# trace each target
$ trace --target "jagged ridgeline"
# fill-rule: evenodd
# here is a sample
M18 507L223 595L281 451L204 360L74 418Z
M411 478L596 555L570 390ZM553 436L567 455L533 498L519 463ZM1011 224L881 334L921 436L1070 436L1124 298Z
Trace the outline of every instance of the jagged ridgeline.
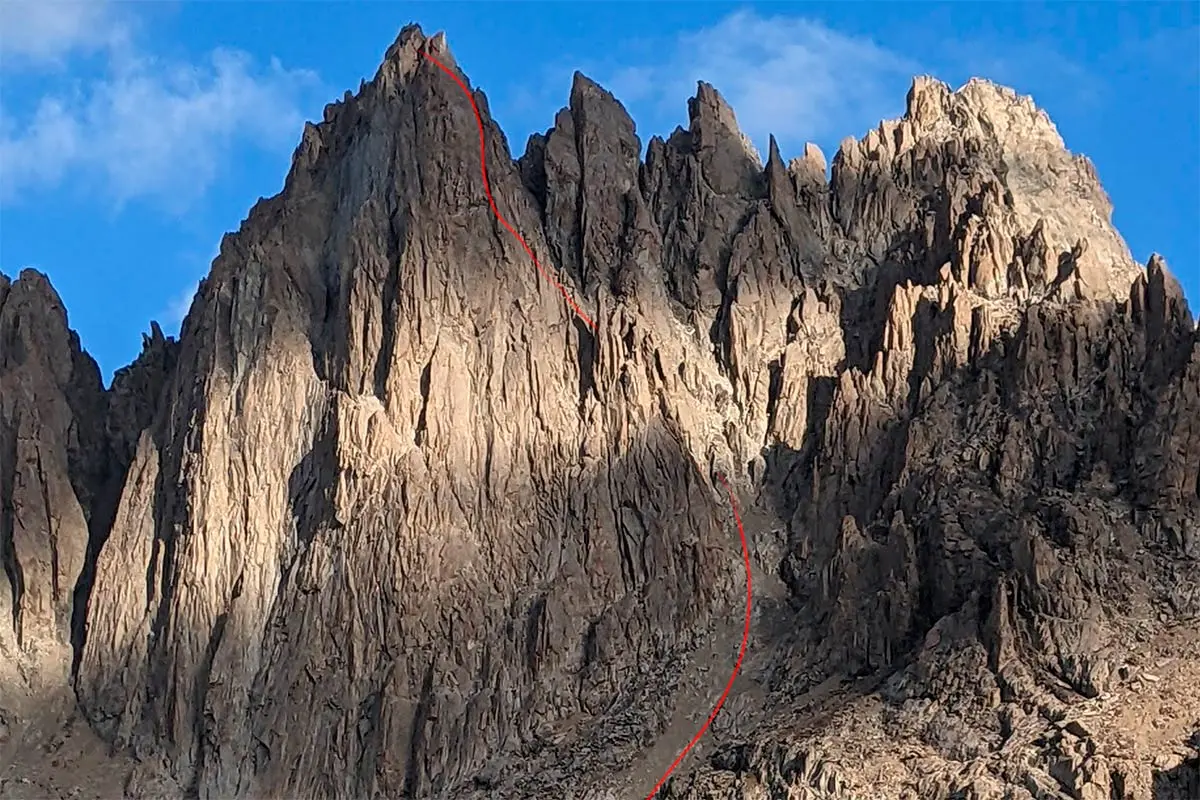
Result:
M237 233L226 236L176 340L153 328L140 357L105 388L44 275L0 278L0 563L0 794L61 797L607 798L644 797L711 708L736 657L746 580L726 501L708 476L727 473L743 502L756 594L750 651L726 708L662 794L671 798L1194 798L1200 679L1200 350L1191 313L1161 258L1139 267L1110 223L1111 207L1087 159L1069 154L1050 120L1025 97L976 79L955 92L930 78L914 80L904 117L842 144L830 167L815 146L787 164L773 141L762 165L717 90L703 82L688 104L689 126L642 149L633 122L613 95L577 73L567 106L515 161L477 89L495 203L598 325L584 326L492 214L483 192L478 131L468 98L422 51L458 70L443 38L405 27L372 80L306 127L281 194L257 203Z

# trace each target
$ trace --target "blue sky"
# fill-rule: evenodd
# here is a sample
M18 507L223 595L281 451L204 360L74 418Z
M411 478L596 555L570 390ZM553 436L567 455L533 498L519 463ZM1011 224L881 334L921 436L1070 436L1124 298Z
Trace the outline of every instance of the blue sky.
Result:
M402 25L415 20L429 33L444 29L460 65L485 93L517 156L531 132L546 129L568 96L572 70L580 69L615 92L631 111L643 140L686 122L686 102L698 78L710 81L728 97L745 130L762 152L772 131L788 159L814 140L831 158L839 141L902 113L912 74L931 73L956 87L975 74L1012 86L1046 108L1071 150L1091 157L1115 206L1115 221L1139 261L1161 251L1197 307L1200 296L1200 3L1077 3L680 3L102 2L0 1L0 270L10 275L29 265L48 273L67 304L72 324L107 376L135 356L152 317L173 334L225 231L235 230L255 200L278 192L305 119L319 119L324 105L371 76Z

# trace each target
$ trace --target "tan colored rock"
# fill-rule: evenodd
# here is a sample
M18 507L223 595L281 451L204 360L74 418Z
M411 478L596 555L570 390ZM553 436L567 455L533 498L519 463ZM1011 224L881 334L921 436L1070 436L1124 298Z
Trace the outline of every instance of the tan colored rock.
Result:
M27 631L55 645L63 689L74 615L77 706L126 774L126 796L497 798L645 796L720 695L740 645L744 579L738 541L716 473L727 475L741 501L756 590L749 653L724 709L663 797L937 798L1150 797L1155 786L1187 786L1189 761L1153 768L1156 749L1180 747L1200 711L1181 688L1200 676L1200 647L1187 625L1199 615L1200 344L1184 298L1160 258L1139 270L1109 222L1110 207L1087 161L1070 155L1046 115L1012 91L974 80L957 91L926 78L914 81L906 115L842 146L830 169L814 147L787 166L774 139L762 164L715 87L699 83L686 128L642 146L618 99L580 74L553 126L514 161L478 89L490 183L499 210L597 325L584 325L483 202L476 120L467 97L425 54L459 69L445 41L407 26L372 79L305 127L282 193L255 205L238 233L227 236L175 343L153 327L141 357L104 392L40 275L0 284L0 530L15 630L0 626L1 667L27 669ZM1141 642L1172 660L1134 694L1120 673Z
M0 564L0 670L0 716L18 714L43 700L43 692L64 692L70 659L73 596L87 553L90 504L107 467L103 426L106 400L95 363L80 350L77 337L67 327L64 306L44 275L27 269L13 282L0 275Z

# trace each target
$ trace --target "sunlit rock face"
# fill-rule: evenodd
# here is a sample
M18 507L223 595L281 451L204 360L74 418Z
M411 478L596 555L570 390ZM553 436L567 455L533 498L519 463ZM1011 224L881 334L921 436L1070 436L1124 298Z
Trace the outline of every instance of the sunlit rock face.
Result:
M489 182L498 209L596 324L585 324L494 215L483 190L478 129L468 96L428 55L457 71L446 41L406 27L371 80L305 128L282 193L255 205L239 231L226 237L176 341L154 328L140 357L105 390L44 276L0 278L0 663L0 721L30 719L39 698L58 691L102 741L127 797L643 798L709 713L738 655L746 578L728 500L713 475L727 474L741 501L756 587L748 654L725 709L661 795L674 798L1187 798L1200 723L1200 645L1190 632L1200 611L1200 346L1185 299L1161 259L1137 266L1111 223L1110 205L1087 159L1069 154L1049 119L1026 98L980 80L956 90L916 78L904 117L842 144L830 166L815 145L787 164L772 140L763 164L715 87L702 83L688 105L690 126L642 148L632 120L611 93L577 73L566 109L514 159L479 90ZM26 724L9 747L39 733Z

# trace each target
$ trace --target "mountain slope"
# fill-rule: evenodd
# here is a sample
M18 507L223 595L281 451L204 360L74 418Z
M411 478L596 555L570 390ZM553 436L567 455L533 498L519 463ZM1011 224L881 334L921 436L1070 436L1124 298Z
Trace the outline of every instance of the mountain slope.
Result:
M979 80L955 92L928 78L914 81L905 117L841 146L831 170L815 147L785 166L774 143L762 165L717 90L703 83L689 104L690 128L650 142L644 164L632 120L609 92L576 74L567 109L514 160L478 89L495 204L598 325L584 325L493 215L483 191L476 123L468 99L421 51L457 70L444 38L406 27L371 80L305 129L282 193L255 206L239 232L226 238L175 343L155 331L141 356L105 393L40 275L0 282L0 379L3 383L0 539L14 616L0 656L23 675L19 700L0 699L14 720L52 695L67 709L66 665L86 725L133 765L129 796L643 797L716 699L736 655L744 585L736 533L713 473L728 474L742 498L755 569L754 629L744 673L709 736L664 790L664 797L1184 797L1192 790L1200 703L1185 690L1199 673L1200 345L1180 288L1157 257L1140 269L1111 225L1109 204L1087 159L1068 154L1049 120L1026 98ZM34 770L33 730L15 737L16 770Z

